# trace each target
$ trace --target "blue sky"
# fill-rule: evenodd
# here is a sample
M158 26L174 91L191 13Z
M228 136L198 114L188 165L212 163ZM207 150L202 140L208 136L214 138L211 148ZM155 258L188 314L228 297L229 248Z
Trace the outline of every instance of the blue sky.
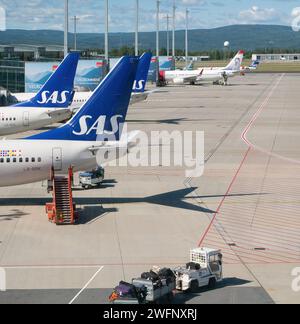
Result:
M178 9L177 14L177 28L184 28L184 15L186 6L190 9L190 26L193 28L211 28L234 24L271 24L290 25L295 16L300 16L300 0L294 0L195 0L176 0ZM26 29L62 29L63 17L64 0L0 0L0 6L6 8L7 18L7 28L11 29L15 28ZM70 4L70 14L79 16L81 19L78 26L78 32L103 32L104 27L103 22L103 0L69 0ZM126 31L133 31L134 27L134 0L110 0L110 30L113 32ZM155 16L156 0L140 0L141 16L141 31L151 31L155 30ZM161 18L162 29L166 27L166 19L162 18L168 13L172 13L171 8L173 0L162 0L161 2L162 20Z

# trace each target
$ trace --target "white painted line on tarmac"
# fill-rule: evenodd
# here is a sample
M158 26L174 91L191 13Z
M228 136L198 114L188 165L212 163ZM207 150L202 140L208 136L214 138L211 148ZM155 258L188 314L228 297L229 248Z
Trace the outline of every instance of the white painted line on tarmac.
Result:
M264 109L269 104L270 100L276 89L285 75L286 74L282 74L280 78L277 81L274 86L271 90L269 94L261 105L258 110L254 115L244 131L243 132L241 136L242 140L250 147L260 152L279 159L288 162L296 164L300 164L300 160L295 159L286 157L282 155L272 152L269 151L253 143L249 140L247 136L253 125L259 117Z
M75 301L82 293L92 282L96 277L104 268L104 266L102 266L102 268L101 266L99 270L98 268L98 270L86 284L79 292L69 303L69 305L73 304Z
M86 269L95 268L99 268L100 265L85 265L87 266L81 265L83 266L75 265L71 265L67 266L2 266L3 268L8 269L16 270L21 269L19 270L34 269L55 269L53 270L60 269Z

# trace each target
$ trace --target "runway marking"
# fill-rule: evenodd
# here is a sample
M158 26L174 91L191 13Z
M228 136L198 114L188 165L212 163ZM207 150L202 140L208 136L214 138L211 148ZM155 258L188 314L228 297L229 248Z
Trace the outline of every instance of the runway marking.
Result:
M86 284L79 292L69 303L69 305L73 304L77 298L81 295L84 290L88 288L88 287L96 277L104 268L104 266L103 266L98 269L98 270Z
M61 265L55 266L34 266L36 265L28 266L8 266L2 265L2 267L9 270L10 268L11 270L18 269L55 269L53 270L60 269L85 269L94 268L98 268L101 266L99 265Z
M278 86L282 79L284 75L283 73L272 88L269 94L265 99L250 121L243 132L241 136L242 140L250 147L253 147L253 144L247 139L247 135L254 123L260 115L263 110L265 107L269 102L275 90Z
M281 245L277 242L273 242L271 234L270 234L268 239L262 240L251 232L239 232L241 229L232 232L232 223L229 227L229 233L226 224L227 219L225 216L225 229L223 225L218 223L218 215L224 203L232 189L251 150L253 149L282 159L298 163L300 162L289 159L280 155L269 152L255 145L248 140L247 135L253 125L269 102L272 96L285 74L282 74L273 87L250 121L241 135L241 139L247 144L248 148L240 165L231 182L210 223L199 243L199 246L202 246L205 240L209 242L214 241L213 236L214 238L214 231L211 232L213 224L217 233L215 235L221 236L225 244L224 249L230 251L231 256L237 257L242 263L244 263L241 258L246 259L246 262L249 263L254 260L257 262L266 262L272 260L272 262L287 262L292 260L296 263L299 258L298 250L292 250L288 258L291 260L286 260L282 254L285 251L281 250ZM251 248L243 247L241 245L241 236L245 235L249 233L248 237ZM258 247L260 243L267 250L259 254L254 249ZM237 247L229 247L230 241L237 243ZM295 243L290 236L291 243ZM296 258L291 258L292 253ZM258 259L263 257L263 261ZM234 237L230 237L232 233ZM285 241L289 241L288 237ZM210 232L210 237L207 237ZM245 255L240 256L241 253ZM296 249L297 245L294 246Z
M206 237L215 221L215 220L221 209L233 186L244 164L251 150L251 147L249 147L244 156L242 161L239 166L239 167L234 176L227 190L218 207L209 225L200 241L198 245L199 247L202 246L203 243Z
M268 151L261 147L257 145L252 143L248 138L247 136L253 125L266 107L279 84L282 80L285 75L286 74L282 74L262 104L254 115L244 131L241 136L242 140L250 147L251 147L260 152L277 158L285 161L293 163L300 164L300 161L298 160L286 157L279 154Z

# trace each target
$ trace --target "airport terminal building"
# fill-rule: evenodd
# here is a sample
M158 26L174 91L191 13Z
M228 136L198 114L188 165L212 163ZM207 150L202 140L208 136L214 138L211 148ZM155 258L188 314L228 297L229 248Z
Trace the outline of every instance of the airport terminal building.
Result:
M40 46L20 45L0 45L0 54L1 58L0 63L0 87L7 89L12 92L25 92L25 61L32 61L55 60L63 58L63 46L54 46L44 47Z
M0 87L7 89L12 92L14 93L23 92L25 91L25 63L24 61L14 60L0 60Z
M296 54L298 53L294 54L254 54L252 55L252 59L253 61L268 62L272 62L287 61L291 62L296 61L300 61L300 54Z

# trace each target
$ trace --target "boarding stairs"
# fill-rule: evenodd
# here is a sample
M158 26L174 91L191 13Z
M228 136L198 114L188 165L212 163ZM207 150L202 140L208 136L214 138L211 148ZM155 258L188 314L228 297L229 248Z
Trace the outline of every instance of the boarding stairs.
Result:
M73 201L72 187L73 185L73 170L70 166L69 171L67 176L61 176L63 175L56 176L53 167L51 170L51 175L50 179L48 186L48 191L52 192L53 198L53 202L46 204L46 213L47 211L49 221L58 225L74 225L78 219L78 214L76 211L76 206Z

